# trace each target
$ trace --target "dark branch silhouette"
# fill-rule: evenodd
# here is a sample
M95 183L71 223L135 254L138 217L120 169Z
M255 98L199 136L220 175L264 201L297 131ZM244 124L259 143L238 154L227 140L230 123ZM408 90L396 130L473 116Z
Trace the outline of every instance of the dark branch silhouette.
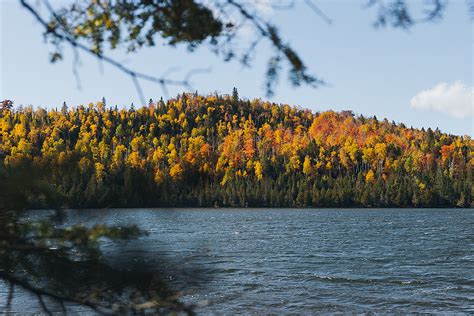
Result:
M43 26L45 37L50 40L55 49L51 56L52 63L63 58L62 43L70 44L74 52L74 74L78 79L77 70L78 51L86 52L124 73L130 77L144 105L145 101L139 80L157 83L165 93L168 86L180 86L192 91L190 74L203 73L202 69L191 70L182 80L173 80L164 75L160 77L137 71L112 58L104 53L104 46L107 42L111 49L123 49L127 52L134 52L146 46L154 46L160 41L169 46L185 44L191 52L197 47L206 44L226 62L236 58L244 66L249 67L259 44L265 40L272 46L273 53L268 60L265 75L265 89L268 96L273 95L281 70L287 69L290 83L294 86L307 85L315 88L326 85L324 80L311 74L299 55L280 35L280 27L262 16L255 7L256 2L239 0L220 0L204 4L195 0L172 1L152 0L116 1L118 0L73 1L71 5L63 5L56 9L46 0L38 1L44 4L49 17L43 17L38 6L26 0L19 0L22 6ZM370 0L362 7L376 10L375 26L408 29L419 23L433 22L441 19L449 0L429 0L423 3L424 12L421 17L415 17L406 0ZM322 9L315 0L305 0L300 3L306 6L328 25L334 22ZM287 1L275 1L268 4L273 10L291 10L299 3L292 0ZM253 37L242 42L238 32L245 26L249 26L254 33ZM470 11L473 16L474 0L466 0ZM248 48L242 50L238 49L240 45Z
M237 54L234 46L238 38L238 32L244 24L250 25L258 34L255 40L251 40L247 52L243 53L239 58L244 66L249 64L251 54L262 39L269 41L273 46L279 61L286 60L288 64L290 81L294 85L308 84L314 87L323 85L324 81L309 74L307 68L298 55L279 35L278 28L263 19L249 8L250 4L233 0L217 1L211 9L192 0L183 1L178 4L162 1L139 1L125 2L104 0L89 3L85 1L74 2L70 8L55 10L47 0L42 0L50 16L49 20L41 15L40 10L26 0L20 0L21 5L43 26L46 36L56 48L51 55L52 62L62 59L61 44L68 43L75 51L80 50L92 55L130 76L143 102L143 97L139 80L145 80L159 84L165 92L167 86L173 85L192 89L189 74L203 73L201 69L192 70L183 80L173 80L166 77L159 77L140 72L126 66L103 53L103 43L109 41L113 50L120 44L128 44L127 51L135 51L143 46L155 46L155 37L169 40L168 45L173 46L179 43L187 43L191 51L207 39L216 54L222 54L225 62L235 58ZM272 71L267 71L267 94L273 94L274 83L281 67L273 67ZM121 37L120 32L128 28L129 33ZM219 13L219 17L213 16L212 9ZM208 21L201 23L204 14ZM120 21L115 21L113 17L119 17ZM171 29L167 29L167 23L171 24ZM236 24L233 20L241 20ZM193 13L197 16L187 16ZM271 60L277 60L274 56Z
M165 87L170 85L191 88L190 78L192 74L206 71L206 69L200 69L189 73L184 80L174 80L163 77L158 77L140 72L137 71L125 66L121 63L113 59L112 58L96 52L92 49L74 39L67 33L61 33L56 29L51 27L50 23L46 22L34 8L25 0L20 0L20 2L36 19L46 30L46 35L51 35L61 42L66 41L72 46L75 51L80 50L88 53L96 57L100 60L105 62L123 72L131 77L141 100L145 105L145 99L140 85L138 79L141 79L159 84L166 91ZM54 52L52 59L53 61L58 58L61 58ZM59 19L50 6L48 6L54 16Z
M0 279L5 283L8 290L2 312L14 312L12 304L15 293L27 292L35 297L39 307L45 314L52 315L56 304L65 315L67 310L66 306L72 303L88 308L100 314L134 313L151 312L160 314L174 312L193 314L192 307L179 302L180 293L172 290L163 280L168 273L155 266L144 266L145 261L137 252L132 266L119 263L115 264L104 261L99 246L99 239L106 238L113 240L128 240L137 238L146 233L133 226L114 226L96 225L89 227L80 225L64 226L64 212L57 211L42 219L34 220L24 220L23 209L28 209L31 201L44 200L45 205L53 205L52 200L58 198L56 191L42 178L41 172L26 166L6 169L1 163L0 168ZM193 273L199 276L199 271L194 269Z

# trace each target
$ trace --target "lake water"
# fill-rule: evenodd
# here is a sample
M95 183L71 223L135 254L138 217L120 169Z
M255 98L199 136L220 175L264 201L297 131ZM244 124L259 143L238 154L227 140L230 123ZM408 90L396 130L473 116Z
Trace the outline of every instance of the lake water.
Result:
M120 258L125 261L144 260L151 265L162 265L170 284L176 289L183 291L183 301L198 305L197 314L232 314L239 313L262 314L341 312L346 313L406 313L410 312L447 313L474 313L474 210L440 209L329 210L317 209L292 210L282 209L222 209L162 210L135 209L131 210L91 210L69 211L67 223L83 223L136 224L151 233L126 245L104 242L102 247L108 258ZM24 303L21 308L17 306L13 309L20 312L33 312ZM0 293L0 300L4 300L5 292L5 288Z

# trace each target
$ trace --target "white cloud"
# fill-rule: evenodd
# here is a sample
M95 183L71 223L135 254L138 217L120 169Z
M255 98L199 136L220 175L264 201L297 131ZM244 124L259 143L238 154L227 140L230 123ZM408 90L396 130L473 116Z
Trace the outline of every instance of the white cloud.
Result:
M414 96L410 101L411 107L419 109L438 111L457 118L464 118L472 116L474 111L473 97L474 95L474 87L470 87L460 81L457 81L453 83L448 83L442 82L427 90L423 90Z

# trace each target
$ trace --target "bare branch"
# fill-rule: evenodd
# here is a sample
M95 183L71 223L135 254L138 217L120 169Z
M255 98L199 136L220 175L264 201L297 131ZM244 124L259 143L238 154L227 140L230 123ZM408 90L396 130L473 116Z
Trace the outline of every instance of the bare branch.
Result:
M135 74L131 73L133 74L130 74L131 77L138 94L140 99L142 103L142 105L145 105L146 103L145 97L144 96L143 91L139 82Z
M59 302L68 302L80 304L90 308L101 314L106 314L102 311L100 311L98 306L89 302L83 300L79 300L72 297L62 295L36 287L32 285L27 282L8 274L0 272L0 278L11 283L11 287L18 286L31 293L42 296L46 296ZM11 299L13 299L13 290L9 294L11 293Z
M315 4L312 0L305 0L306 5L312 9L321 19L329 25L332 24L332 20Z
M294 8L295 2L294 0L289 0L288 3L275 3L271 2L270 5L273 9L280 10L289 10Z
M78 68L80 65L80 59L79 54L76 47L74 46L72 47L74 59L73 60L73 72L76 82L77 87L80 91L82 87L80 77L78 70Z
M389 25L395 28L409 29L416 24L433 22L441 18L444 11L447 5L448 0L429 0L425 1L425 5L424 16L417 18L413 17L405 0L394 0L390 1L378 0L370 0L363 6L364 8L377 7L378 12L374 26L377 27L384 27Z
M208 68L193 69L188 72L185 77L183 81L184 81L186 86L191 90L193 89L191 84L190 81L192 77L198 74L208 73L212 71L211 67L206 67Z
M474 22L474 0L466 0L466 3L468 7L470 14L471 20L473 20Z
M227 2L238 10L240 14L249 20L254 26L261 36L267 38L274 47L278 57L270 59L267 70L267 81L266 86L268 95L272 94L272 90L268 90L273 86L272 79L276 78L280 69L279 65L282 56L284 56L288 62L290 66L289 74L291 83L295 86L299 86L302 82L315 88L322 85L326 85L324 81L307 73L306 67L294 50L291 47L284 43L279 35L276 27L269 23L261 20L258 16L251 14L242 4L237 2L234 0L227 0Z
M4 312L7 313L10 311L12 302L13 300L15 286L13 282L9 282L9 286L7 298L6 304L4 308ZM3 280L7 283L8 283L7 280Z
M52 315L52 313L46 305L43 299L43 296L39 294L36 295L39 302L44 312L48 315Z
M250 66L249 61L251 57L251 55L255 50L258 45L263 38L264 37L260 34L250 45L247 50L242 56L241 61L243 65L248 67Z
M134 82L138 94L143 102L144 99L142 90L137 80L141 79L159 84L162 88L168 85L189 87L189 82L186 80L173 80L162 77L157 77L140 72L127 67L112 58L102 54L98 54L88 47L77 41L73 37L68 35L68 33L64 34L59 33L56 29L50 27L46 21L40 15L26 0L20 0L21 5L31 13L35 18L45 29L45 33L52 35L59 40L68 42L74 49L78 49L88 53L112 66L131 77ZM52 9L49 5L49 10L53 10ZM54 16L54 11L51 12Z

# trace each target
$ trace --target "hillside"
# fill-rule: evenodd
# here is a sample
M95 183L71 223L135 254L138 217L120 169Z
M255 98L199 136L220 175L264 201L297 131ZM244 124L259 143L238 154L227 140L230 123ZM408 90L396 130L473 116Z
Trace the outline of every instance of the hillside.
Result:
M165 103L151 101L148 107L127 110L107 107L105 101L69 109L65 106L60 110L30 109L4 110L0 112L0 164L7 169L31 165L44 172L46 179L65 196L54 204L72 207L97 207L222 206L331 207L359 206L364 207L471 207L473 203L472 179L474 158L471 151L474 143L470 138L450 135L437 131L408 128L403 125L354 115L349 111L315 113L305 109L255 100L239 100L237 96L204 96L185 94Z

